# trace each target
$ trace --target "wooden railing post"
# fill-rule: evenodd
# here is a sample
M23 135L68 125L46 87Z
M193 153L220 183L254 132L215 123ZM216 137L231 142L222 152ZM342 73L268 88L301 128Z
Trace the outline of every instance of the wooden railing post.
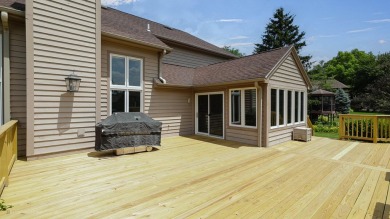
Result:
M343 115L339 115L339 139L342 139L345 134L345 128Z
M378 116L374 116L373 119L373 142L376 143L377 143L378 139Z
M309 116L307 116L307 123L308 127L312 129L312 136L314 136L314 131L315 133L314 127L311 121Z

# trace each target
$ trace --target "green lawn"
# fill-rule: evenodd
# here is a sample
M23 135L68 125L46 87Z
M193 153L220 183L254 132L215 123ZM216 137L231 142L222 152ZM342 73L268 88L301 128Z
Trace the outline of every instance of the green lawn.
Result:
M349 114L356 115L387 115L383 113L371 112L353 112Z
M321 132L316 132L315 131L314 136L321 137L336 139L338 139L338 133Z

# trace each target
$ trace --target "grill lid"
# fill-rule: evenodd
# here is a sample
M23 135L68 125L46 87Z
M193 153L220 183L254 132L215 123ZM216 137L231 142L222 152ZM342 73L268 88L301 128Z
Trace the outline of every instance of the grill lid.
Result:
M125 133L132 134L148 134L157 132L161 132L162 123L158 121L154 120L145 114L140 112L128 112L130 113L118 112L120 113L115 113L107 118L97 125L97 126L102 128L102 134L105 135Z

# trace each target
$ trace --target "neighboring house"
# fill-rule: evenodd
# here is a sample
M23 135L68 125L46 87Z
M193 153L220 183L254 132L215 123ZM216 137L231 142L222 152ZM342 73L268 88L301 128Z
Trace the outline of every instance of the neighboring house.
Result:
M314 81L313 79L312 84L313 90L324 89L330 88L333 89L342 89L347 92L349 91L350 86L346 85L339 81L335 79L330 79L323 81L317 81L319 80ZM327 85L329 87L327 87L323 85Z
M306 126L307 92L311 85L294 48L286 47L239 59L224 50L180 30L109 8L101 8L100 1L50 0L0 0L2 53L3 77L2 87L4 94L1 102L3 110L3 123L12 119L19 119L19 155L26 155L29 160L41 156L84 149L90 149L94 146L95 124L115 112L143 111L163 123L163 136L200 134L267 147L290 139L293 127ZM79 92L67 92L64 79L73 72L81 78Z

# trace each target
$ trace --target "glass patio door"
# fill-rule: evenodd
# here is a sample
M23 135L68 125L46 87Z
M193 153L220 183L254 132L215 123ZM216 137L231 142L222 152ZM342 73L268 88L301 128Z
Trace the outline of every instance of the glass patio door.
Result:
M224 112L223 107L223 93L212 93L210 94L201 94L197 95L197 129L197 133L209 135L219 137L223 137L224 126L223 113Z

